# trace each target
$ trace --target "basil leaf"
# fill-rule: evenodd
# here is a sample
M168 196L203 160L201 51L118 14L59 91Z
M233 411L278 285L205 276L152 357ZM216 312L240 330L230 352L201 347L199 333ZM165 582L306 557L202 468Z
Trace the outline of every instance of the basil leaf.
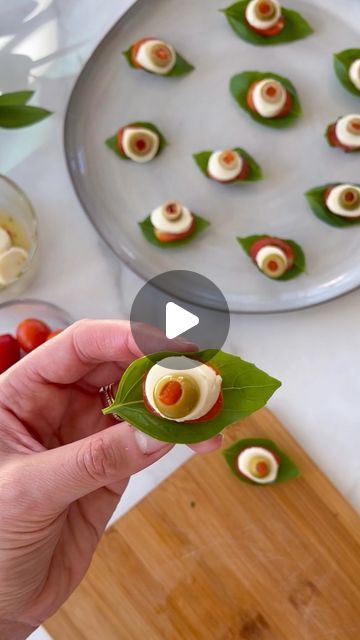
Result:
M230 25L237 35L244 40L252 44L262 46L269 46L286 43L302 39L313 33L313 29L309 24L298 12L282 7L282 15L284 19L284 26L278 34L271 36L265 36L256 32L249 27L245 15L246 7L249 3L248 0L242 0L221 11L224 13Z
M336 186L336 184L327 184L322 186L316 187L306 192L305 196L312 211L319 219L334 227L347 227L360 224L360 217L356 219L345 218L337 215L331 212L326 205L325 200L325 193L327 189Z
M301 114L301 108L298 96L295 87L288 79L271 72L246 71L233 76L230 81L230 92L241 108L249 114L252 119L266 126L277 128L284 128L294 123ZM282 84L292 97L292 104L290 112L282 117L270 118L265 118L250 109L247 103L247 94L250 87L253 83L262 80L266 78L271 78L282 83Z
M246 182L259 181L263 176L262 171L260 167L253 158L244 149L240 148L233 148L233 151L237 152L247 163L249 167L249 172L245 179L239 179L232 182L226 183L222 184L237 185ZM203 151L192 155L194 160L202 172L207 178L211 179L207 172L208 162L211 155L214 151Z
M250 438L246 439L243 439L236 442L221 452L234 475L240 480L251 485L260 487L269 486L299 477L300 473L298 468L290 459L287 455L280 450L274 442L268 439L260 438ZM280 460L279 468L277 478L271 483L264 485L255 482L244 476L238 471L237 464L237 459L240 452L249 447L263 447L273 452Z
M165 442L178 443L193 443L205 440L215 435L232 423L249 415L265 405L281 383L253 365L236 356L212 349L190 354L182 354L190 357L211 364L219 373L222 377L223 406L217 415L206 422L191 423L187 424L165 419L152 413L145 407L143 399L143 384L144 376L154 364L166 357L183 355L173 352L162 352L138 359L131 364L123 375L118 388L114 403L109 407L103 410L104 414L115 414L149 435Z
M142 221L143 222L138 223L146 239L152 244L158 247L169 249L183 246L193 241L193 239L207 227L211 224L208 221L201 217L193 213L195 225L193 232L191 235L185 238L170 242L166 243L166 242L159 241L154 232L152 223L149 216Z
M18 92L5 93L0 96L0 105L24 105L30 100L34 93L33 91L22 91Z
M281 276L277 278L271 278L272 280L279 281L284 281L292 279L298 276L305 271L305 256L301 247L295 241L288 239L282 239L292 248L294 255L294 262L292 267ZM245 252L250 258L250 250L255 241L265 238L272 237L267 234L261 234L241 238L240 236L236 238L239 243ZM258 269L262 275L268 277L259 269ZM258 268L256 264L253 265Z
M134 122L124 126L136 126L148 129L156 133L159 137L159 148L157 153L155 157L161 153L164 148L168 145L168 142L160 131L154 124L147 122ZM117 143L117 133L107 139L105 143L118 157L124 160L131 160L126 155L121 153L118 148Z
M28 126L36 123L51 115L51 112L45 109L38 107L22 105L12 105L0 104L0 127L5 128L18 128Z
M132 46L130 46L128 50L124 51L123 50L123 54L132 68L139 69L153 75L157 75L161 77L175 77L183 75L189 73L196 68L192 65L176 51L176 61L174 66L168 73L164 74L157 74L141 67L136 67L133 63L131 57L131 52Z
M356 59L360 59L360 49L347 49L333 55L333 59L334 69L337 76L343 86L350 92L360 97L360 90L356 88L349 78L349 69L351 65Z

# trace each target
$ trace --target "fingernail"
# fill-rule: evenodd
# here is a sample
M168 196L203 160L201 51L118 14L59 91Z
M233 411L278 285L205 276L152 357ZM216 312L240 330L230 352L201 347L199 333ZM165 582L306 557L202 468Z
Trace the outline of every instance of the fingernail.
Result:
M156 452L167 446L167 443L151 437L142 432L135 429L134 432L134 437L138 447L142 453L148 455Z

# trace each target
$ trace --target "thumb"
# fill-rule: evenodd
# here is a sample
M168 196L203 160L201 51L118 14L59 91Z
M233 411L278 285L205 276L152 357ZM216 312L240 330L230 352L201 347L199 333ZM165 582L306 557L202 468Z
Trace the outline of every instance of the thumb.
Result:
M26 483L26 494L34 492L34 496L38 504L40 497L44 505L51 510L61 510L78 499L100 488L123 480L155 462L171 449L172 445L154 439L134 429L126 423L120 423L78 441L50 450L31 455L21 464L22 484Z

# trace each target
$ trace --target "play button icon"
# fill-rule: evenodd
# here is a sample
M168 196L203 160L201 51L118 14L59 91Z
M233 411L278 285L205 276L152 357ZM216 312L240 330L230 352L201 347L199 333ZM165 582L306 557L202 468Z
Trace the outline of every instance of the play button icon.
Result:
M132 335L137 345L142 352L150 357L153 352L179 350L179 339L191 343L191 350L195 344L200 351L206 349L220 350L227 338L230 322L230 315L226 300L220 289L209 279L195 272L183 270L175 270L162 273L145 283L136 295L132 305L130 317ZM149 325L155 329L148 332ZM184 351L189 351L189 347L184 347Z
M168 302L166 305L166 337L169 339L173 339L185 333L189 330L198 325L200 321L198 316L188 311L184 308L173 302Z

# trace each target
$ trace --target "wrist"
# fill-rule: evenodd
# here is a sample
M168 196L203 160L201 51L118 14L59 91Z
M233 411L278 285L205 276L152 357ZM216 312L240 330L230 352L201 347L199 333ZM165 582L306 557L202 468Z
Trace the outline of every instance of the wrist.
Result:
M1 640L25 640L30 634L34 632L36 628L26 624L8 621L4 620L0 620L0 636Z

